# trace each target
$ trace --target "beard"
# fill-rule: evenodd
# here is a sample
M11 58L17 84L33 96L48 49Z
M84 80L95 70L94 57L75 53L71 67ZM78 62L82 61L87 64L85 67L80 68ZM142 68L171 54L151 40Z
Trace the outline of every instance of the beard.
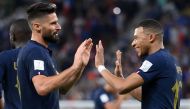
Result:
M56 32L52 33L44 34L43 37L44 41L48 42L49 43L54 43L58 42L59 38L58 34L59 33Z
M141 53L139 57L142 59L146 58L149 54L149 47L143 47L143 50L142 48Z

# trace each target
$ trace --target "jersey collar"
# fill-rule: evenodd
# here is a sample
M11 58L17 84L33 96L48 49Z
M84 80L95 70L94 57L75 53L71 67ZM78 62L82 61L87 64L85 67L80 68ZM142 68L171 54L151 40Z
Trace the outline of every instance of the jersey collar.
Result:
M51 56L52 54L52 50L51 50L43 45L37 42L38 41L30 40L30 42L39 46L40 46L48 51Z

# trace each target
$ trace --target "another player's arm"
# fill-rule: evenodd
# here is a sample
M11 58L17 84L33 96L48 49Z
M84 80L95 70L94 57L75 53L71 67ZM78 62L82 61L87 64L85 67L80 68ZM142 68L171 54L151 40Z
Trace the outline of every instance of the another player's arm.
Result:
M90 39L88 40L83 42L78 49L75 55L75 57L73 65L69 68L63 71L59 74L54 76L49 76L49 77L42 75L38 75L33 77L32 80L36 90L39 95L46 95L50 92L61 87L64 89L65 93L69 90L76 81L77 80L80 78L81 74L82 70L83 71L89 60L91 48L92 48L92 40Z
M130 75L125 79L117 77L111 73L108 69L103 68L102 66L100 68L100 65L105 65L104 64L104 49L100 40L98 45L96 45L96 49L95 64L98 69L99 69L100 73L106 81L107 82L121 94L123 94L127 93L140 86L144 83L144 81L142 77L137 73L133 73Z

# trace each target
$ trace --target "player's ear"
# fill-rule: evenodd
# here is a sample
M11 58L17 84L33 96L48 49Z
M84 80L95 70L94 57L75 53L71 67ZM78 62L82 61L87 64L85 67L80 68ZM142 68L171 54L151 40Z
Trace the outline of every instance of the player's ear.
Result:
M34 22L32 24L33 31L34 30L38 32L41 32L42 26L41 27L40 23Z
M149 40L152 44L156 39L156 35L152 34L151 35L150 33Z

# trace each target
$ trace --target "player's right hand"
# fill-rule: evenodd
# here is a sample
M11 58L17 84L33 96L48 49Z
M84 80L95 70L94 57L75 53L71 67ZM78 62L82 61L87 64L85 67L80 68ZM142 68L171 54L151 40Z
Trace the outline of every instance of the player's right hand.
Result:
M98 68L99 65L104 65L104 48L103 48L101 40L100 40L98 44L96 45L96 49L95 62L95 66Z

